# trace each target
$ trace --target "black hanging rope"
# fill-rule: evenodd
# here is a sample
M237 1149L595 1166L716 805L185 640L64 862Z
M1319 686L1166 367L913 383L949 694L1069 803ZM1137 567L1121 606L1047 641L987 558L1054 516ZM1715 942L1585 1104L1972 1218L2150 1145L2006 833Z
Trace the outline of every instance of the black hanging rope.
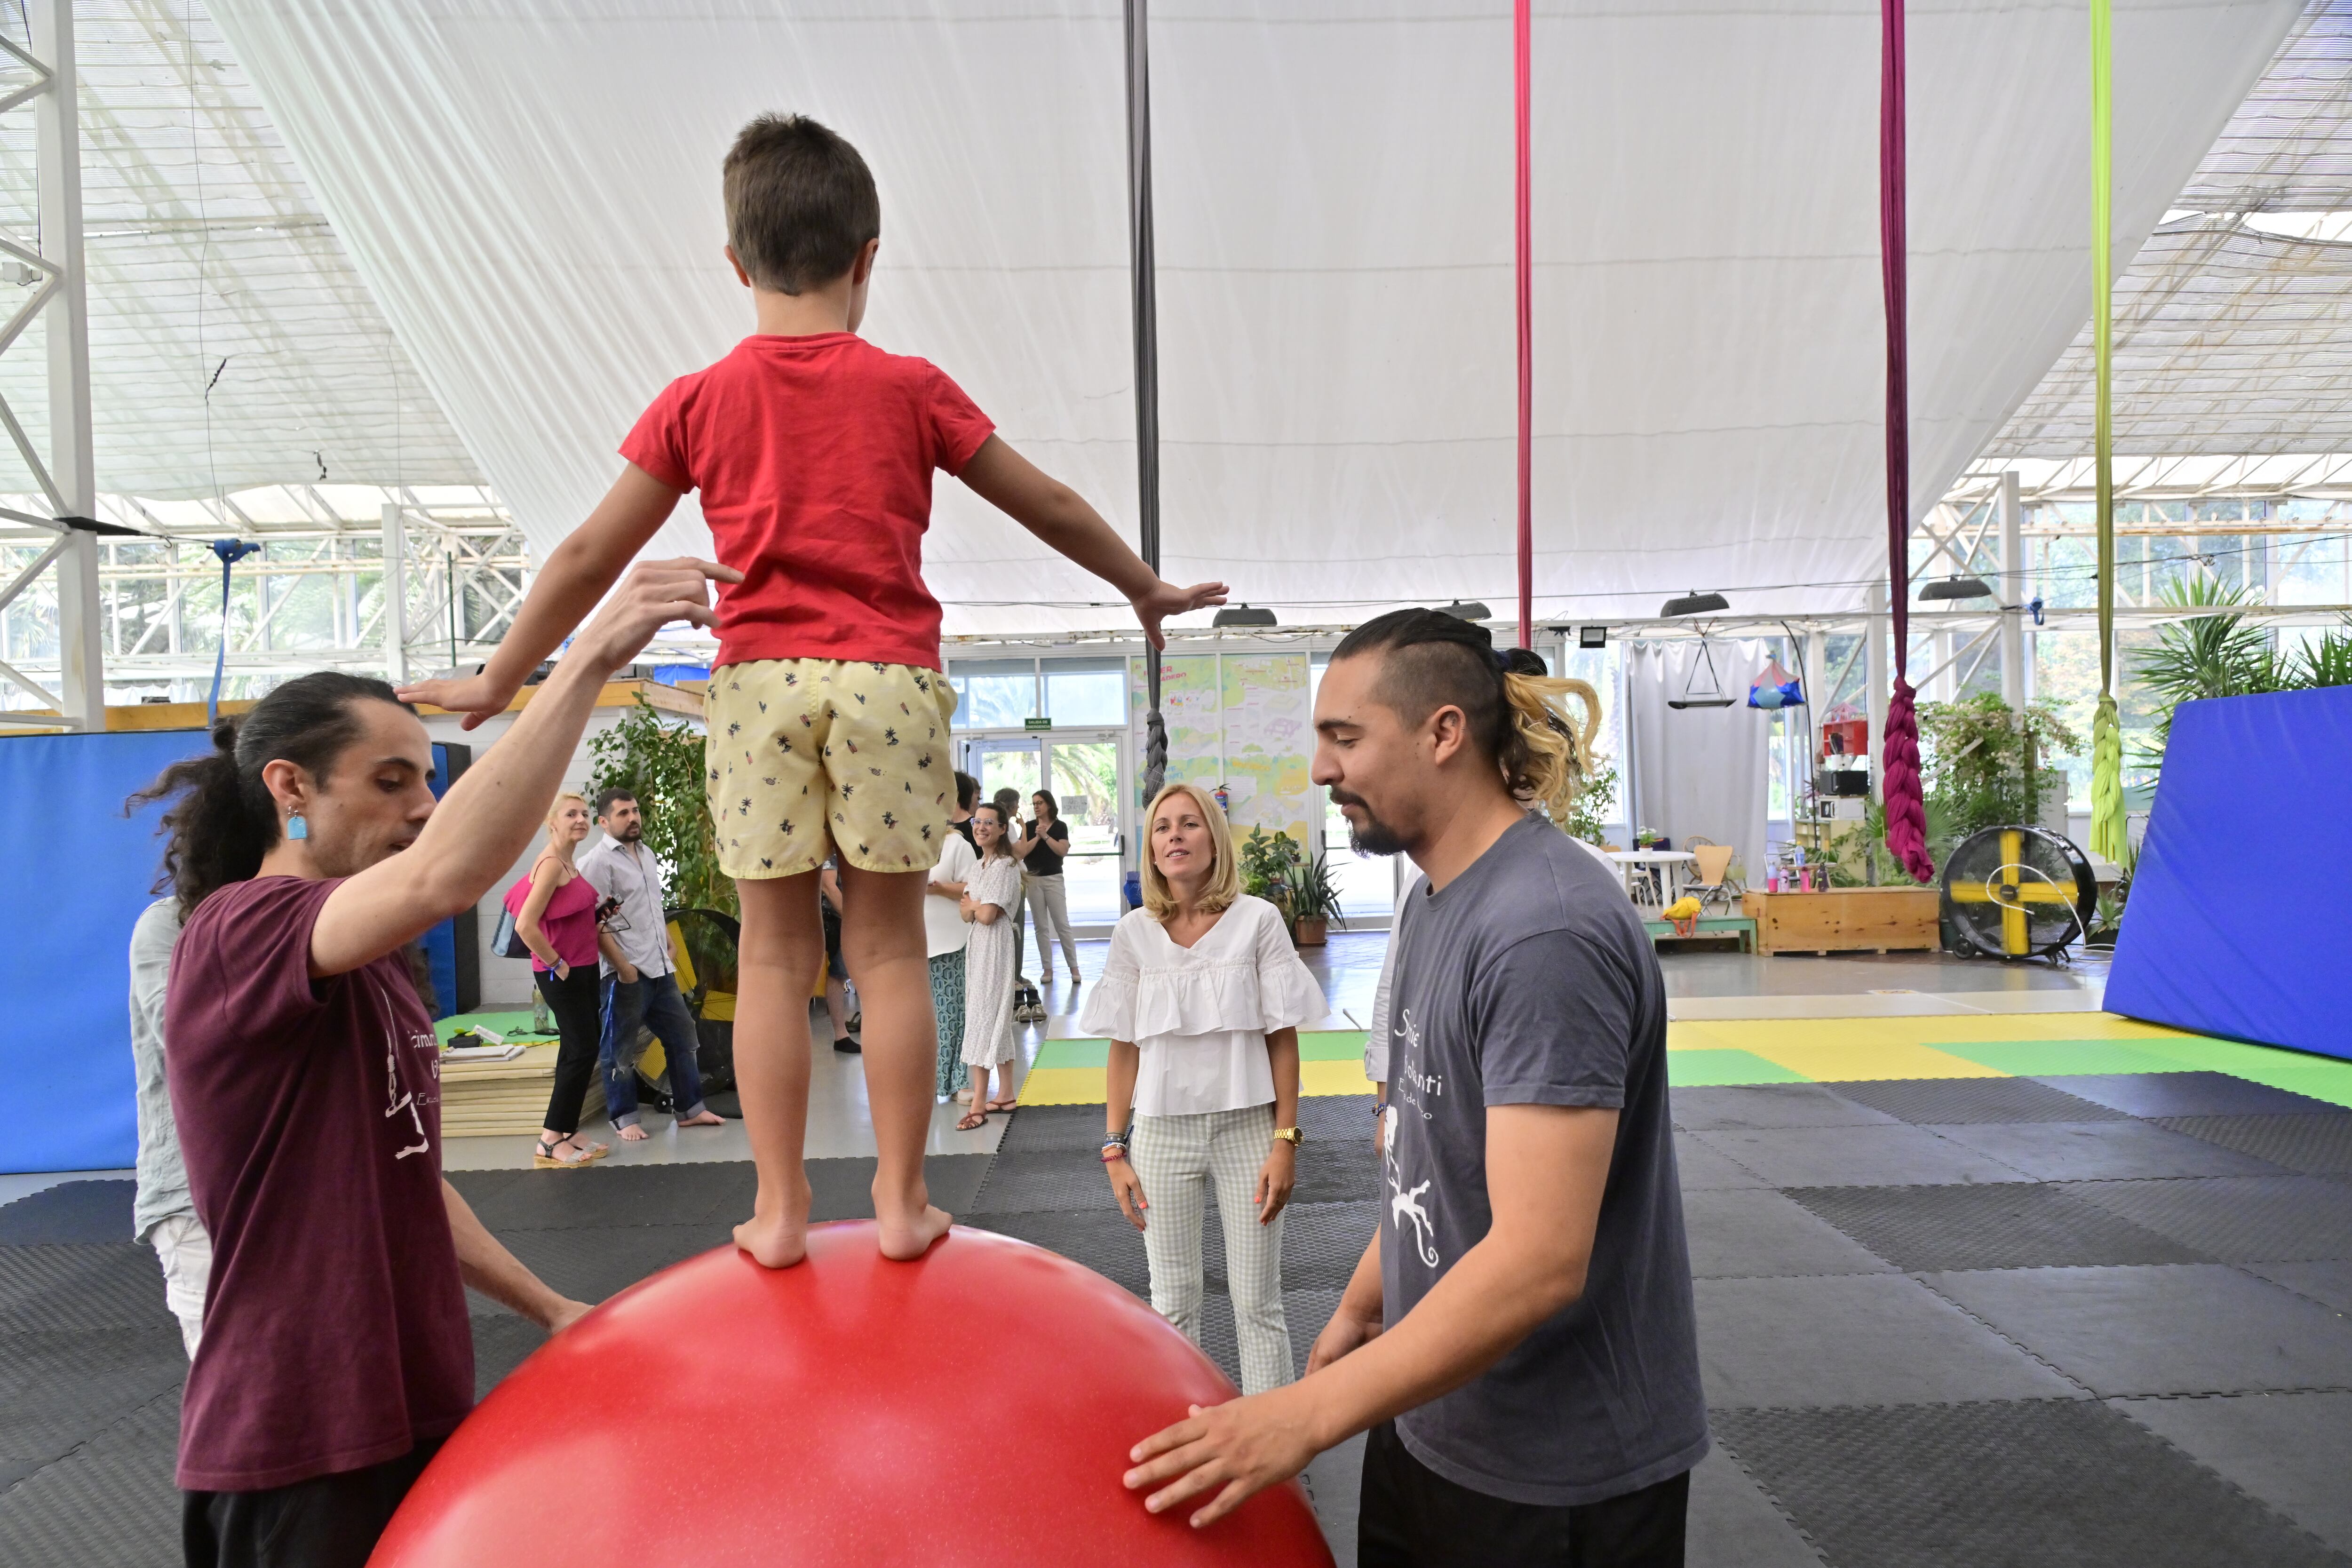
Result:
M1125 0L1131 276L1139 492L1139 552L1156 574L1160 570L1159 449L1157 411L1156 296L1151 180L1147 0ZM1143 799L1148 805L1163 786L1167 763L1167 736L1161 707L1160 652L1147 647L1146 740L1142 766Z

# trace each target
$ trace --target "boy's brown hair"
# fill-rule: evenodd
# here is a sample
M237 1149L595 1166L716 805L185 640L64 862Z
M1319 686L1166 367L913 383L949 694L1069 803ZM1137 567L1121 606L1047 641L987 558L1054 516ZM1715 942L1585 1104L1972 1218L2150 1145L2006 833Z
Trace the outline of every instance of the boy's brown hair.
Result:
M866 244L879 236L879 203L874 178L861 156L845 139L805 115L760 115L743 128L723 163L723 187L730 245L744 270L757 287L793 295L830 282L850 270Z

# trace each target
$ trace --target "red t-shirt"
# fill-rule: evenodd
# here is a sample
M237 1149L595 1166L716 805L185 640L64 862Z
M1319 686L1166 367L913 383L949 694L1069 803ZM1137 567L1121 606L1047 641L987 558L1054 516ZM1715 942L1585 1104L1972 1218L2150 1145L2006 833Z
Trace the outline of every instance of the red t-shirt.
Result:
M313 981L307 970L312 926L337 881L270 877L230 885L209 896L190 917L174 951L166 1000L169 1086L194 1207L215 1247L201 1343L184 1388L176 1482L187 1491L257 1490L377 1464L455 1428L473 1405L474 1367L467 1312L440 1184L437 1042L402 953L389 954L351 973Z
M662 482L699 495L719 561L745 574L744 583L719 588L719 665L763 659L814 658L940 668L940 606L921 581L921 541L930 518L932 470L960 471L994 430L992 423L946 374L922 359L890 354L847 331L802 336L751 335L718 363L669 384L621 445L621 455Z

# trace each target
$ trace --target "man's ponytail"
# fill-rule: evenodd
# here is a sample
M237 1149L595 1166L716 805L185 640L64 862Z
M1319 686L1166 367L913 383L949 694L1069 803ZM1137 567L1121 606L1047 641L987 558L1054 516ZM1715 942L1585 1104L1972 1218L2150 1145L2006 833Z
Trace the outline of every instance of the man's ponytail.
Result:
M1501 679L1510 719L1496 758L1513 794L1541 804L1555 821L1568 816L1591 769L1591 745L1601 723L1600 697L1594 688L1583 680L1506 670ZM1562 705L1570 696L1580 700L1584 711L1580 726Z

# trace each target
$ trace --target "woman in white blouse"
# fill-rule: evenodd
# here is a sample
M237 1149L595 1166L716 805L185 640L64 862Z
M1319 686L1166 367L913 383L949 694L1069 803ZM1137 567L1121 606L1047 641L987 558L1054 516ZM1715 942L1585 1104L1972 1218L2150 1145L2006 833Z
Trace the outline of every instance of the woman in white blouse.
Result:
M1326 998L1291 944L1282 915L1270 902L1243 894L1225 816L1198 787L1178 783L1162 789L1150 811L1150 840L1140 876L1144 904L1117 925L1103 974L1079 1016L1083 1030L1108 1039L1105 1164L1120 1208L1145 1237L1154 1309L1197 1344L1203 1288L1201 1238L1206 1184L1215 1184L1245 1394L1289 1384L1295 1375L1280 1292L1281 1215L1294 1187L1297 1152L1298 1026L1327 1013Z

